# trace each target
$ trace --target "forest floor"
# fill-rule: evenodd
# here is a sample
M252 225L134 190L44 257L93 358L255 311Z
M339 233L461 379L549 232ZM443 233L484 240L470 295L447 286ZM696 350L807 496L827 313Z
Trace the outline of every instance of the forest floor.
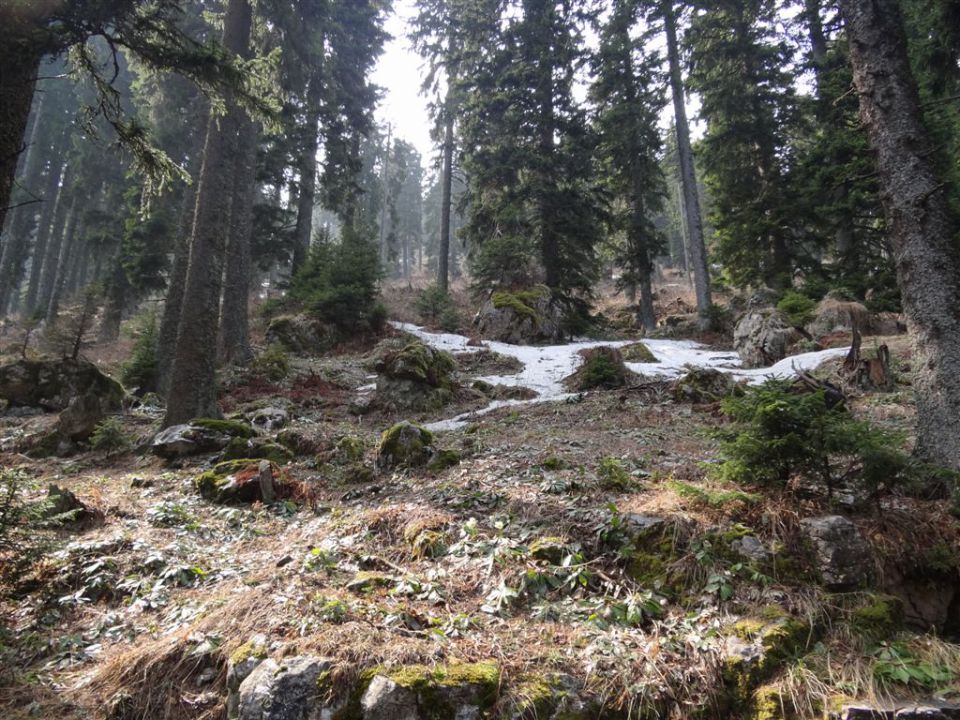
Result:
M147 443L159 424L157 409L130 410L122 420L137 449L111 454L93 451L40 461L5 450L0 466L23 468L38 496L53 482L74 492L95 514L82 524L44 533L45 552L28 563L8 556L0 568L0 717L222 718L227 658L257 633L266 637L270 655L317 654L336 660L329 693L349 692L364 668L494 661L500 666L499 717L548 717L544 697L569 681L613 718L669 706L676 717L760 717L756 698L728 710L718 688L735 684L725 667L731 629L746 618L771 617L771 607L803 623L804 637L791 639L788 662L750 681L777 688L800 716L816 717L842 700L870 701L960 693L960 648L933 635L889 634L864 653L845 621L879 602L872 593L828 594L791 561L758 567L735 557L730 544L749 534L768 548L800 549L800 519L839 512L850 515L886 569L907 566L928 550L945 547L956 553L958 530L943 502L889 495L852 508L819 493L745 490L714 481L707 470L718 455L709 431L725 422L717 404L676 403L667 378L622 390L588 392L559 401L500 408L435 437L437 447L457 451L459 463L443 469L357 474L358 464L372 469L379 435L398 420L439 421L468 408L458 406L411 418L377 412L357 419L348 409L357 387L371 382L370 362L382 338L367 338L322 357L294 357L288 378L274 382L246 372L223 378L222 403L227 414L274 405L285 407L304 450L277 472L301 489L299 502L225 506L202 500L192 482L211 465L214 455L167 463L151 455ZM908 434L914 414L906 371L892 393L851 393L855 414ZM929 675L897 685L878 670L884 647ZM410 322L413 293L400 288L387 292L393 319ZM51 422L49 418L0 418L0 438ZM897 363L909 362L909 343L904 336L885 338ZM90 351L108 367L126 354L121 347ZM464 356L459 380L492 373ZM651 546L643 539L649 517L664 519ZM818 369L820 376L836 376L837 360Z

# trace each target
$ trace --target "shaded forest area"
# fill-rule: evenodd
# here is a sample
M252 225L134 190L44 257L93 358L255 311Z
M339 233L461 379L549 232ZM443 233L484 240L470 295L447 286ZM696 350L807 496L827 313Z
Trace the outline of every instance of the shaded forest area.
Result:
M136 718L649 718L953 717L960 696L960 230L960 1L933 0L0 0L0 617L0 706L25 716ZM422 74L406 82L428 100L431 148L418 148L380 108L385 92L373 79L388 44L400 40L420 57ZM394 13L404 17L402 38L386 32ZM912 702L941 715L895 714Z

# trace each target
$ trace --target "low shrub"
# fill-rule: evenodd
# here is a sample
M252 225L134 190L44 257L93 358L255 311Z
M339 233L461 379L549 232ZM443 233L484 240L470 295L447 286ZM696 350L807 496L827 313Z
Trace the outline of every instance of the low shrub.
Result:
M438 286L434 285L421 291L418 295L415 304L418 315L423 323L434 324L449 332L457 330L460 324L460 318L452 297L449 293Z

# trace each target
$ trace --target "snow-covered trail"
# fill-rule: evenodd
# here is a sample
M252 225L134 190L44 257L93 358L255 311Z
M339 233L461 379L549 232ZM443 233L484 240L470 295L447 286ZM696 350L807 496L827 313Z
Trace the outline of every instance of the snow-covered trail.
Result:
M492 384L527 387L539 394L535 399L522 401L497 401L483 409L428 425L429 429L440 430L454 429L466 424L466 418L489 412L500 407L563 399L570 396L561 381L574 372L580 363L579 351L600 346L621 347L637 342L631 341L578 341L560 345L524 346L484 340L482 346L501 354L515 358L523 364L523 370L515 374L479 378ZM772 378L789 378L801 370L812 370L828 359L847 354L846 347L793 355L768 368L744 369L737 353L730 351L714 351L690 340L646 339L642 341L657 359L657 363L626 363L630 370L647 377L675 378L683 374L688 367L713 368L756 385ZM480 348L469 344L469 338L457 334L431 332L413 324L392 322L394 327L417 337L431 347L452 352L475 352Z

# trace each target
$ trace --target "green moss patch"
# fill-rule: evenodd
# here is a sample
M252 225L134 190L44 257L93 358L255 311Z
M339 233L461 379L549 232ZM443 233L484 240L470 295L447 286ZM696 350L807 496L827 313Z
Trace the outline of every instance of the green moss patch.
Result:
M211 418L199 418L191 421L191 425L199 427L233 437L238 438L252 438L255 434L253 428L248 424L242 421Z
M577 391L584 391L594 389L612 389L626 386L633 375L626 367L619 351L614 348L602 346L582 352L583 362L579 369L566 380L567 387Z
M624 361L638 363L656 363L660 361L657 358L643 342L638 342L619 348Z

